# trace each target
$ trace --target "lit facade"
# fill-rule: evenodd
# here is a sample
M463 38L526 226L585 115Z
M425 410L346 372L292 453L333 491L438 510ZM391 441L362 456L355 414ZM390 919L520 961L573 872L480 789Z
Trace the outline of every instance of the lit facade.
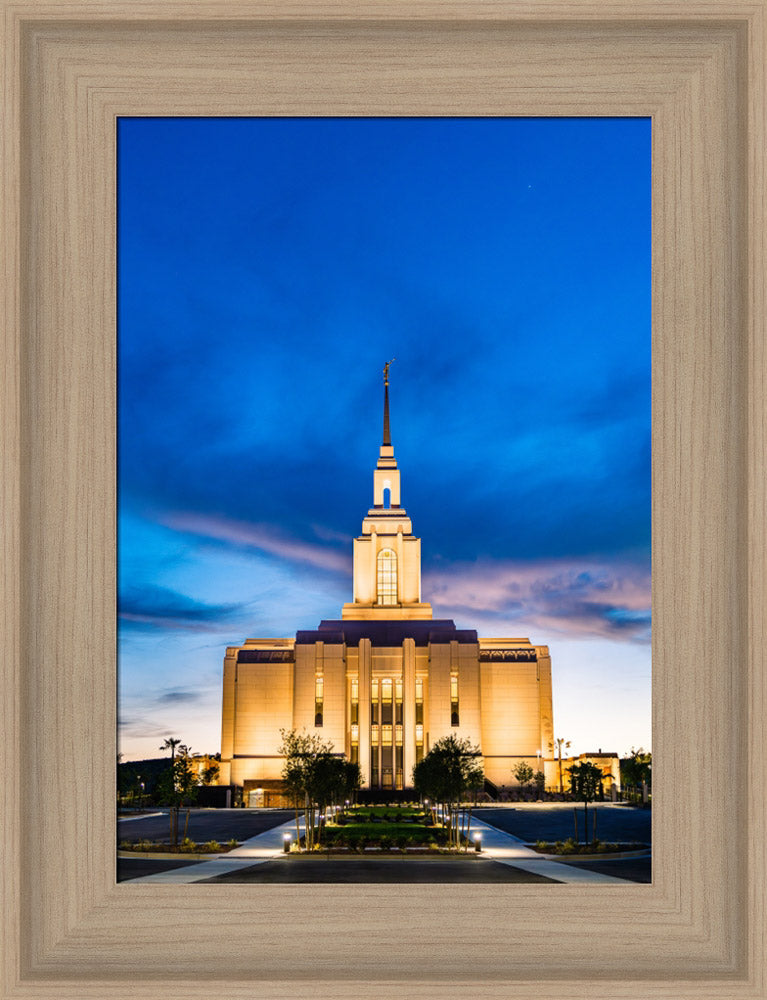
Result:
M399 789L412 785L412 768L440 737L454 734L480 746L486 778L496 786L514 785L511 770L521 759L545 771L547 787L556 783L556 764L549 755L553 737L551 663L548 648L523 638L478 638L475 630L457 628L452 620L434 619L430 604L422 602L420 541L401 502L400 477L389 433L388 380L385 376L383 440L373 478L373 504L365 516L353 552L353 600L343 606L340 619L322 621L317 629L298 631L293 639L247 639L242 645L227 647L224 663L220 783L237 785L267 805L269 791L278 794L283 760L278 754L281 728L315 731L361 767L364 788Z

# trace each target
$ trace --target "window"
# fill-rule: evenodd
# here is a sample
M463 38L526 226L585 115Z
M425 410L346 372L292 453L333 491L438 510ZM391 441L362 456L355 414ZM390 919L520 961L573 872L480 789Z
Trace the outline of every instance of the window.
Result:
M315 682L315 727L323 727L324 687L324 679L322 675L316 675Z
M450 691L451 693L451 726L455 727L459 726L459 705L458 682L458 677L457 672L451 675Z
M359 721L359 682L356 678L351 680L350 691L350 722L353 728Z
M378 722L379 708L379 681L375 679L371 681L371 724L375 724Z
M415 723L423 728L423 712L424 684L423 679L416 679L415 686Z
M379 552L377 559L377 604L391 606L397 604L397 564L396 555L392 549L384 549Z

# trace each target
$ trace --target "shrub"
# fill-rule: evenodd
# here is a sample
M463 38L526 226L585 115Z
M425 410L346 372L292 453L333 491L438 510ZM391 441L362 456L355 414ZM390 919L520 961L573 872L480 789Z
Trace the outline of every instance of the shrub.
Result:
M400 834L396 839L396 846L402 851L404 851L410 842L410 838L406 835Z
M119 849L124 850L129 850L132 846L130 842L125 840L124 840L119 843Z
M239 841L235 838L231 838L231 839L227 841L227 846L233 849L239 846Z
M535 849L541 852L547 853L550 846L547 841L540 840L535 841Z
M205 842L202 846L202 851L207 852L213 853L221 851L221 844L216 840L215 839Z
M392 842L392 838L387 835L382 835L379 839L379 845L382 850L389 850L391 846Z

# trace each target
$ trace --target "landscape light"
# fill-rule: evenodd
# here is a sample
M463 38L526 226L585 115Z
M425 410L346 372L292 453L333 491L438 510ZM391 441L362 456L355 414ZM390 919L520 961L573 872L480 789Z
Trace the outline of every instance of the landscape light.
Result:
M292 837L290 833L283 833L283 853L289 853Z
M473 837L475 844L475 850L477 853L481 852L481 844L482 836L481 832L474 832Z

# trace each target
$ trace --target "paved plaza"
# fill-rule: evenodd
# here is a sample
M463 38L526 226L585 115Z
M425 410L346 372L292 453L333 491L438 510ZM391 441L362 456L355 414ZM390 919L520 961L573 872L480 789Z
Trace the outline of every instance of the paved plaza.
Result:
M457 858L441 855L434 856L384 857L374 850L364 855L344 855L312 857L282 854L283 834L295 835L295 817L289 810L191 810L189 836L198 841L214 837L223 843L232 837L245 841L233 851L201 861L184 859L118 858L118 881L169 884L232 882L293 883L384 882L548 882L603 885L650 881L650 859L550 860L525 847L525 839L564 839L570 834L548 833L572 818L572 804L539 805L526 804L478 810L471 829L482 834L482 854L474 857ZM604 839L641 840L640 831L649 831L649 815L646 811L611 805L600 805L600 836ZM118 839L165 837L169 819L166 812L118 822ZM511 831L530 829L531 823L539 833L528 838Z

